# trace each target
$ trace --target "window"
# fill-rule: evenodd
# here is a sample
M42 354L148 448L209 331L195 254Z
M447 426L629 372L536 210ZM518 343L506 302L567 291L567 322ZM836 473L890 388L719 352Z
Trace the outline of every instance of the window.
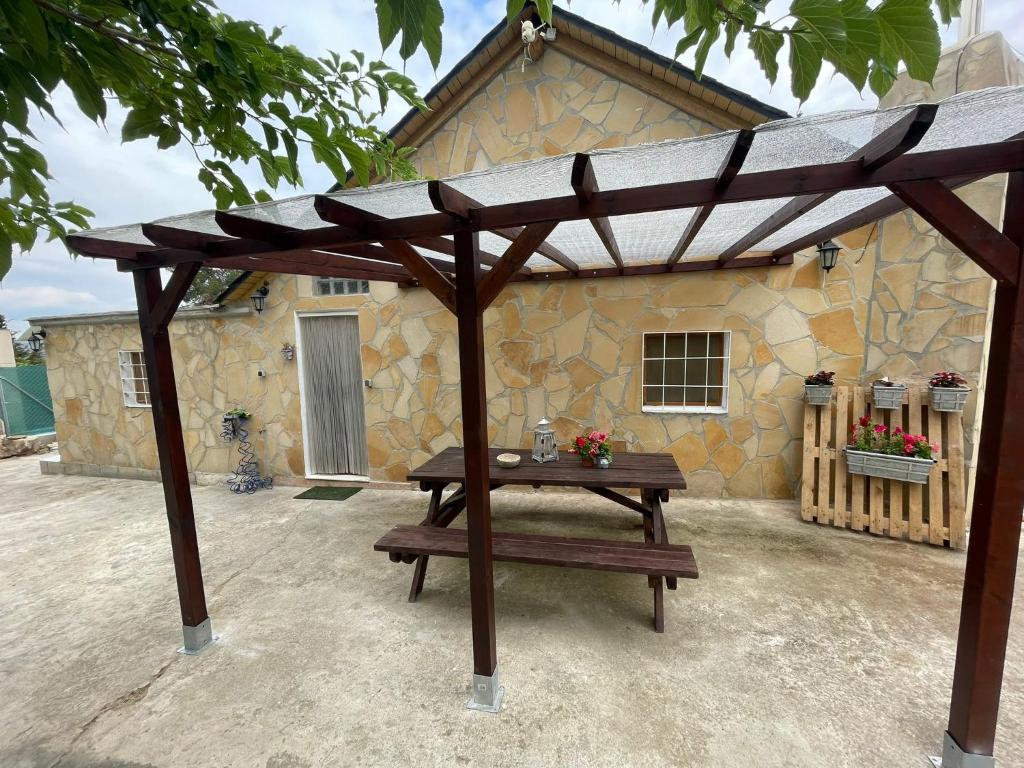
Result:
M125 406L132 407L149 407L151 403L150 395L143 352L136 350L121 350L118 352L121 383Z
M314 294L318 296L369 294L369 282L366 280L357 280L341 278L326 277L314 278Z
M644 333L643 376L643 410L650 412L691 412L726 413L728 406L728 394L730 339L730 332L689 332L685 333Z

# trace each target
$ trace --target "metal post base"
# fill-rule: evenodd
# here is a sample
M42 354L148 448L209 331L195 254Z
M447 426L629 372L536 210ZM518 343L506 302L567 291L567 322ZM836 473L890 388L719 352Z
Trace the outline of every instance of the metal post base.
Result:
M198 625L193 627L183 625L183 630L184 646L178 649L178 653L189 655L197 655L216 642L219 638L212 633L212 624L209 617Z
M995 768L995 760L994 756L965 753L947 731L944 735L942 757L932 756L928 758L933 768Z
M496 713L500 710L505 690L500 683L499 669L495 668L493 675L489 676L474 674L473 679L472 697L467 703L467 709L491 713Z

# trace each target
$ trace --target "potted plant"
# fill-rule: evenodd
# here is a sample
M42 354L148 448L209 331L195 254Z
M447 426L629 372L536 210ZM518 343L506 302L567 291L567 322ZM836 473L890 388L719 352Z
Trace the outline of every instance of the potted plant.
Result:
M941 371L932 375L929 381L929 389L932 409L941 412L962 412L971 389L966 386L966 380L956 372L948 371Z
M222 431L221 435L223 439L230 442L238 436L240 422L250 419L251 415L245 408L237 407L223 414L222 421Z
M805 392L806 402L813 405L828 405L831 399L834 382L835 372L822 370L814 374L810 375L805 378Z
M608 441L608 433L592 431L584 436L577 436L569 450L569 454L578 454L581 459L581 465L585 467L595 467L606 468L611 465L612 457L611 445Z
M939 446L929 443L927 437L904 432L900 427L894 427L891 432L882 424L877 424L865 415L853 426L850 442L844 450L850 473L922 484L926 483L930 472L936 461L933 457L939 450Z
M906 384L899 384L890 380L887 376L875 381L872 384L873 403L875 408L879 409L890 410L900 408L902 405L904 395L907 389Z

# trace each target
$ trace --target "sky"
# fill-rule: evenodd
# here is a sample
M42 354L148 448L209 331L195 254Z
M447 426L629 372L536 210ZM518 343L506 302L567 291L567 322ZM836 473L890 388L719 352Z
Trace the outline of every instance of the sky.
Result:
M196 159L182 146L160 152L152 139L121 144L119 131L124 112L114 106L105 126L97 126L79 113L69 92L60 89L54 93L54 107L66 127L38 118L32 127L55 179L51 187L52 200L72 199L95 212L94 227L140 222L213 207L212 199L196 178ZM283 39L311 55L357 48L406 72L424 94L442 77L504 16L505 0L442 0L445 15L442 61L436 73L422 51L403 66L396 47L380 52L373 0L306 0L301 3L283 3L278 0L220 0L219 7L230 15L284 28ZM99 312L135 308L130 276L118 273L110 261L71 257L60 243L39 244L28 253L15 256L13 269L0 285L0 309L14 329L25 328L30 317ZM794 114L810 114L845 108L871 108L877 102L868 90L861 94L825 67L812 95L802 106L790 95L787 64L781 60L779 79L773 88L764 77L751 54L740 44L729 60L718 45L709 58L704 74ZM572 0L569 10L670 57L681 34L675 29L651 31L650 6L635 0ZM1015 49L1024 50L1024 5L1017 0L987 0L984 30L1001 30ZM302 165L305 189L278 188L276 196L325 191L334 181L326 169L306 157ZM387 129L406 111L397 98L379 122ZM236 168L253 189L263 186L257 170ZM782 18L790 0L771 0L769 18ZM944 46L956 41L956 22L949 28L941 28ZM680 61L692 66L692 52Z

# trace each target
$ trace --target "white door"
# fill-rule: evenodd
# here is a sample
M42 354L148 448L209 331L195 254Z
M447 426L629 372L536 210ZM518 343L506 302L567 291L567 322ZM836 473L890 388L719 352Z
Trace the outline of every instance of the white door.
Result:
M307 471L312 475L369 475L367 450L358 318L353 315L313 315L299 317L301 342L299 346L303 379L304 441Z

